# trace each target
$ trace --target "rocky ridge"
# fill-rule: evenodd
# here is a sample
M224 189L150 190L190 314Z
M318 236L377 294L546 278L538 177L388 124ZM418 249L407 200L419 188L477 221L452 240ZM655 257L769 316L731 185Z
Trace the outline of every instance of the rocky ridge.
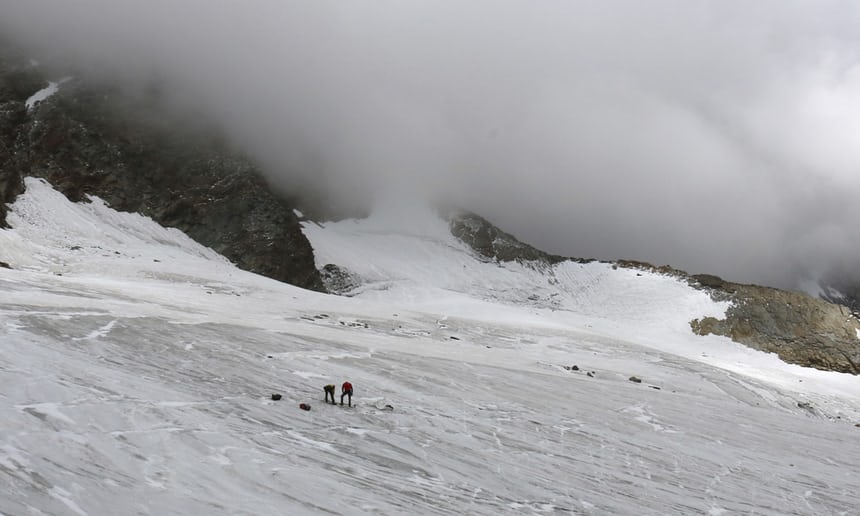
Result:
M569 259L573 259L547 253L521 242L512 235L501 230L479 215L466 211L452 211L447 216L452 234L459 239L467 244L483 258L502 262L517 261L525 263L552 265Z
M612 261L613 266L640 270L674 276L699 289L707 291L713 299L732 303L724 319L720 320L711 317L690 321L691 330L700 335L713 334L729 337L734 341L759 350L777 354L783 361L807 367L860 375L860 321L844 306L797 292L765 287L732 283L711 275L692 275L669 266L657 266L644 262L629 260ZM477 215L465 213L450 218L451 232L485 258L502 262L517 261L551 274L553 265L567 259L545 253L519 241L510 234L505 233ZM592 260L570 259L584 263Z
M7 203L12 202L24 189L22 173L26 168L27 147L23 139L22 128L27 121L26 99L35 92L49 84L36 72L32 66L28 66L20 53L16 53L10 49L4 51L0 45L0 228L7 227L6 223Z
M219 133L202 123L189 128L187 123L179 123L162 102L156 87L131 95L116 84L95 84L75 77L62 83L57 92L28 109L24 102L48 84L39 67L25 60L21 54L4 47L0 52L0 223L5 225L5 205L23 191L23 176L43 177L72 201L83 202L91 195L100 197L114 209L145 214L164 226L177 228L231 260L241 268L302 287L320 291L325 290L314 262L313 251L302 231L292 204L272 191L254 162L231 147Z

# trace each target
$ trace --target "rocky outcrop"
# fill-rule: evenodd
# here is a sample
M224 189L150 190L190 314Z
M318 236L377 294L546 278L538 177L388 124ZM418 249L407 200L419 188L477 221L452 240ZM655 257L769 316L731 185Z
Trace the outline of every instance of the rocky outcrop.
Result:
M502 262L518 261L523 263L530 262L537 262L550 265L569 259L561 256L548 254L518 240L512 235L504 232L483 218L473 213L464 211L457 211L448 216L450 230L453 235L468 245L480 255L487 259Z
M754 349L777 354L784 362L824 370L860 374L860 322L850 309L803 293L761 286L732 283L714 275L690 275L683 271L666 266L658 267L644 262L618 261L617 266L670 275L686 281L693 287L707 291L714 300L730 302L725 319L709 317L691 320L690 325L693 332L700 335L712 334L728 337L734 341Z
M710 317L690 322L692 330L699 335L713 334L725 336L755 349L775 353L785 362L826 370L860 374L860 323L845 307L800 293L764 287L726 282L714 276L695 276L690 279L692 284L708 290L715 299L730 301L732 306L727 310L726 319L720 320Z
M23 176L27 171L27 147L23 137L24 127L27 122L27 113L24 101L34 92L46 86L47 82L40 76L29 62L23 58L22 54L11 49L6 49L0 40L0 228L8 227L6 223L7 203L12 202L24 189Z
M241 268L305 288L322 291L324 287L315 266L312 249L289 202L275 194L263 180L259 168L245 156L231 148L223 137L204 123L192 124L170 113L155 87L132 94L113 84L95 85L74 77L60 86L59 91L27 111L24 101L47 84L32 66L27 66L7 49L0 59L0 159L0 199L3 207L23 190L22 176L43 177L72 201L87 201L90 194L101 198L116 210L143 213L165 226L177 228L231 260ZM5 222L5 213L0 210L0 223Z
M334 264L326 264L320 272L324 284L328 292L335 294L348 296L362 284L361 278L356 275L345 268Z

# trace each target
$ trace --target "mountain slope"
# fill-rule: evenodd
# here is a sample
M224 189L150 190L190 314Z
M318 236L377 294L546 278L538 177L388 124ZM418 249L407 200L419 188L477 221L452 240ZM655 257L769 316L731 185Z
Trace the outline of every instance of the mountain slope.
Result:
M321 213L320 204L294 191L291 201L262 181L259 167L233 148L203 119L192 113L174 113L156 83L131 89L110 82L57 75L49 84L41 67L7 45L0 44L0 224L4 225L5 205L23 191L25 176L45 177L71 200L86 200L88 195L97 195L115 209L141 213L166 226L179 228L198 242L211 247L241 268L306 288L323 291L323 277L332 293L358 288L363 281L331 263L317 270L313 249L303 233L295 208L300 201L306 213ZM713 283L667 268L661 268L707 290L714 298L732 305L722 318L707 315L693 322L693 331L723 335L757 349L778 353L783 359L800 365L860 374L860 341L856 337L858 322L840 307L788 292L720 281ZM525 299L546 307L560 306L577 285L560 286L565 293L558 294L554 276L569 260L533 249L474 214L461 213L451 218L449 231L484 259L504 263L517 262L544 273L528 284L511 286L510 299ZM834 289L825 289L821 297L851 305L851 296L833 297ZM654 267L633 262L617 262L618 267L650 270ZM500 292L510 288L501 283L486 288ZM491 281L508 281L500 276Z
M428 210L381 214L365 220L322 224L304 223L304 230L314 246L318 269L339 272L330 280L341 285L329 288L365 299L387 298L392 290L401 292L410 305L445 310L435 301L451 291L471 299L554 310L566 317L587 316L594 319L629 320L631 324L612 332L621 339L634 334L639 341L652 340L662 350L664 333L668 328L679 341L689 342L690 333L723 335L752 348L778 354L783 360L803 366L856 374L860 373L860 323L844 308L801 293L727 282L709 275L691 276L682 271L633 261L601 262L553 257L520 242L474 214L455 214L446 220Z
M179 228L194 239L213 248L244 269L311 289L322 290L319 273L313 266L312 250L300 230L294 204L272 190L253 161L229 145L222 135L197 113L179 112L162 98L156 85L138 87L139 92L117 83L71 76L48 84L40 67L32 64L0 42L0 202L10 202L21 192L25 175L45 178L72 201L86 200L88 195L97 195L116 210L143 213L163 225ZM0 228L4 222L4 212L0 208Z
M726 513L849 514L855 509L857 447L847 446L859 431L849 422L860 421L858 377L796 367L718 337L700 337L681 331L684 318L654 321L647 313L669 313L682 289L712 314L725 307L674 278L599 265L572 269L558 283L583 287L582 297L521 302L516 291L541 279L530 268L484 261L430 218L421 233L411 234L381 219L328 225L309 237L321 248L361 250L376 260L394 252L463 270L440 288L422 286L415 273L436 281L439 272L392 259L373 266L358 258L348 264L359 273L378 275L352 298L310 292L242 271L175 230L167 230L138 215L117 213L98 202L73 204L41 182L29 179L26 192L10 207L10 230L0 230L0 258L13 269L0 268L0 382L4 386L0 408L0 513L5 514L416 514L722 514ZM324 406L321 385L347 379L356 386L356 408ZM628 286L622 300L609 294L605 281ZM506 288L491 287L498 278L507 280ZM299 402L310 402L312 411L298 410ZM404 276L390 280L395 265Z

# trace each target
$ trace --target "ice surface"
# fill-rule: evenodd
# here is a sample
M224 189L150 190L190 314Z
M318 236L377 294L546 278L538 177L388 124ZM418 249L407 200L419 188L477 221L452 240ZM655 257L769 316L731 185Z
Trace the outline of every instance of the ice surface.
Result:
M11 207L10 230L0 230L0 259L14 267L0 272L0 514L596 514L857 514L859 383L856 377L799 368L717 337L698 337L689 332L688 317L720 314L725 308L671 278L592 264L564 264L548 274L523 265L482 262L430 217L410 230L372 221L340 223L305 229L322 262L343 264L368 281L351 299L313 293L238 270L214 252L139 215L116 213L99 201L72 205L43 182L27 179L27 191ZM322 385L349 379L355 386L354 408L323 404Z

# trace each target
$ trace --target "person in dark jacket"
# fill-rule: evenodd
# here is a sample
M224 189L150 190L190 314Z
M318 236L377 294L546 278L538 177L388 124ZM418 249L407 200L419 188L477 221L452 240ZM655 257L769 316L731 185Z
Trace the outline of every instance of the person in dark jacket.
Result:
M351 400L353 393L353 388L352 384L348 381L347 381L342 384L342 391L340 404L343 405L344 396L348 396L348 403L351 408Z
M328 403L331 398L331 404L336 404L335 397L335 384L328 384L324 386L325 398L325 402Z

